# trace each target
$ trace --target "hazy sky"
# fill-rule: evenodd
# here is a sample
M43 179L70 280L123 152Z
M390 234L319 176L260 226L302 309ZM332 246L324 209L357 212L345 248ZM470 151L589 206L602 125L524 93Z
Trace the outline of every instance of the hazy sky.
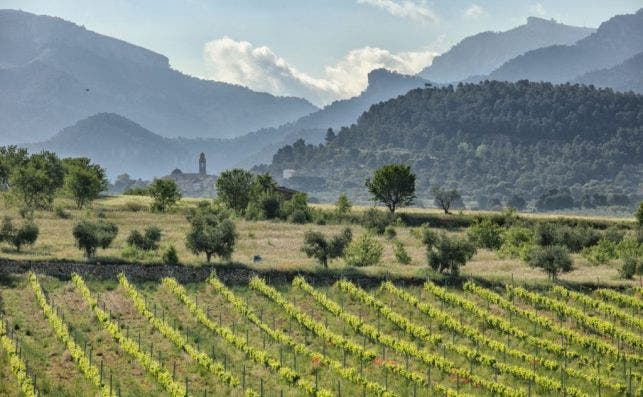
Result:
M531 1L509 0L466 1L458 0L431 1L415 0L246 0L0 0L0 8L11 8L61 17L100 33L125 40L168 56L173 67L191 75L245 85L253 89L281 94L304 96L318 105L339 98L353 96L365 88L367 72L374 68L385 67L405 73L416 73L428 65L433 57L465 37L486 30L506 30L524 23L528 16L553 18L566 24L595 27L615 14L632 13L643 6L643 0L551 0Z

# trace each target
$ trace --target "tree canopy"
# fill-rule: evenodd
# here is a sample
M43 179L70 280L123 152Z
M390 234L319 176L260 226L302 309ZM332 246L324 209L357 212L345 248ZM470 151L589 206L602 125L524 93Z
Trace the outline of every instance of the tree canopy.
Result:
M366 185L371 195L373 200L383 203L389 210L393 214L398 207L411 205L416 197L415 192L415 181L416 177L411 171L410 167L402 164L390 164L382 167L375 171L372 177L366 179Z

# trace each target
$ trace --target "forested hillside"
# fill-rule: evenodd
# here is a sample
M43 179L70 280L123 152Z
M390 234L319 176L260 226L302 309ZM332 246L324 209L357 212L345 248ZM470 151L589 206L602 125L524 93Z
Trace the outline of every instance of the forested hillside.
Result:
M469 205L483 207L508 201L514 196L523 198L543 209L554 209L572 206L626 205L642 195L643 167L643 96L572 84L558 85L520 81L515 83L486 81L478 84L463 84L453 87L416 89L403 96L374 106L361 116L357 124L340 130L336 136L330 135L325 145L313 146L300 141L279 150L268 169L278 176L283 169L296 169L299 182L310 177L318 194L347 191L356 196L363 194L364 178L376 168L387 163L399 162L411 165L417 176L419 202L431 199L429 192L432 185L444 185L460 189Z

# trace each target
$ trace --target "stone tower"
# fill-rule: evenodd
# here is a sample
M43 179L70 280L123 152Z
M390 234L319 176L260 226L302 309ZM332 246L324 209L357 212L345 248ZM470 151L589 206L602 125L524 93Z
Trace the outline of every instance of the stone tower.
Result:
M204 176L207 174L206 171L206 161L205 154L203 153L201 153L199 157L199 175Z

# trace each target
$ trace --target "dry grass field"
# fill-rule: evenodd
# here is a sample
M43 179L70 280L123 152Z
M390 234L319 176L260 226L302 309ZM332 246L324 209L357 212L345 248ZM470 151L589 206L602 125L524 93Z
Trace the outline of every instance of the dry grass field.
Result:
M118 236L109 249L99 250L95 261L124 261L122 254L128 234L135 229L141 230L148 225L158 226L163 232L160 251L172 244L177 250L181 263L190 266L197 266L205 262L205 257L192 254L185 246L185 236L189 226L185 216L186 209L199 203L197 199L183 199L171 214L159 214L140 209L149 206L149 198L137 196L117 196L98 199L89 209L76 210L68 203L61 201L57 205L63 205L70 217L62 220L55 212L38 211L35 216L35 221L40 229L40 235L36 244L31 247L26 247L19 253L7 245L3 245L0 254L3 258L19 260L41 260L84 261L83 253L75 246L71 231L75 223L81 218L94 218L101 212L106 220L113 222L119 227ZM318 230L328 235L337 233L346 226L351 226L355 237L366 231L360 225L318 225L312 224L300 225L283 222L263 221L250 221L236 219L238 238L232 260L260 268L287 270L307 269L314 270L320 267L315 260L308 258L301 250L304 233L308 230ZM479 250L473 259L461 270L463 274L501 281L512 279L534 283L546 282L547 276L539 270L531 268L519 260L499 258L495 251ZM425 252L421 242L412 235L410 227L396 227L397 238L403 243L413 260L410 265L402 265L396 262L392 250L393 243L382 236L377 237L384 247L383 259L379 265L358 269L366 274L396 274L402 276L427 276ZM562 276L563 280L582 283L599 282L606 285L621 285L634 283L620 279L615 266L591 266L582 256L574 254L575 270ZM145 264L158 264L161 260L161 253L156 253L135 260ZM344 260L334 260L328 265L335 270L345 268ZM5 208L3 214L18 218L17 213ZM255 264L250 263L253 255L260 255L263 259ZM439 211L409 208L401 211L410 212ZM463 233L463 230L451 230L447 233ZM355 207L353 211L361 211L366 207ZM533 214L521 214L521 216L538 216ZM329 209L330 205L317 205ZM603 221L611 218L595 218Z

